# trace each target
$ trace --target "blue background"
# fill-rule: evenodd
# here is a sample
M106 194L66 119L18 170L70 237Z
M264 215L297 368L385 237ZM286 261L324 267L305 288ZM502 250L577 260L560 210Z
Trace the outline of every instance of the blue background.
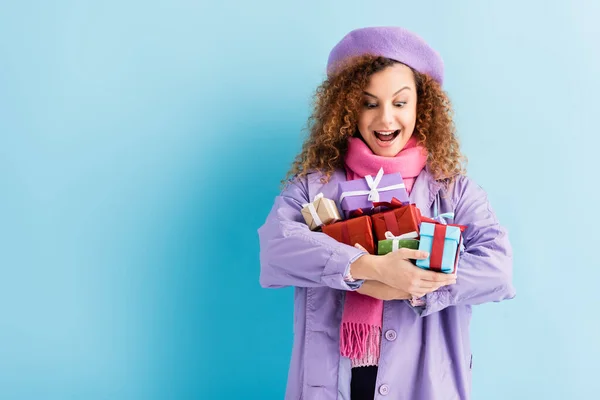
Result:
M598 319L598 234L594 232L597 203L598 104L600 59L598 50L600 6L590 1L553 2L508 0L499 2L306 1L302 2L84 1L0 1L0 399L283 399L292 339L292 289L260 289L257 228L262 224L283 177L300 148L312 94L323 78L329 50L350 30L368 25L401 25L418 33L443 55L446 66L445 88L453 101L463 150L469 156L469 174L485 188L501 221L508 227L514 247L516 300L476 307L472 324L474 399L588 399L600 391L597 368L600 351Z

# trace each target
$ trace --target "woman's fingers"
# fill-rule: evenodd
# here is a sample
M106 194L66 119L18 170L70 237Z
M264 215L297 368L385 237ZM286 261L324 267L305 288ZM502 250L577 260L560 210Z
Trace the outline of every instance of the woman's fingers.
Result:
M450 285L456 283L456 274L448 274L426 270L421 269L417 267L414 267L415 274L411 283L412 290L419 290L434 291L438 289L443 286Z
M441 287L453 284L456 282L454 281L447 282L441 283L436 283L424 281L417 281L410 286L410 291L411 293L418 292L423 292L421 291L430 292L435 291Z
M417 274L418 278L423 281L441 283L443 284L449 282L456 281L456 274L449 274L422 269L418 267L414 267L418 269Z
M434 292L440 288L455 283L455 280L448 283L426 283L426 281L421 281L421 284L411 287L410 293L417 297L421 297L429 293Z
M429 253L424 251L411 249L407 248L400 248L397 252L405 259L413 259L417 260L420 259L425 259L429 257Z
M401 266L397 263L404 264L404 284L392 285L395 287L406 290L407 286L411 289L407 291L413 294L422 293L428 293L436 290L443 286L456 283L456 274L448 274L422 269L413 265L408 259L425 259L430 255L423 251L405 248L402 248L397 251L389 254L387 256L395 255L389 259L390 272ZM353 246L363 251L367 250L361 245L357 243ZM399 257L403 259L401 261L393 257Z

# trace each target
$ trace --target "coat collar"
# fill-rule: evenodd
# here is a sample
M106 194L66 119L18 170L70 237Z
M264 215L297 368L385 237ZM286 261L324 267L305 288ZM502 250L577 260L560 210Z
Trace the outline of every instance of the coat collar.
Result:
M443 185L443 183L434 179L433 175L431 174L428 165L421 171L414 184L410 196L411 202L419 205L423 205L426 209L430 209Z

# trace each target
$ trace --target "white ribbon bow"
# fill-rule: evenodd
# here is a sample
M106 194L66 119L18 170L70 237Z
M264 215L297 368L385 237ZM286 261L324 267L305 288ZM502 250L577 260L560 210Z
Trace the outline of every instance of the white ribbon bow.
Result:
M380 168L374 180L371 175L365 176L366 181L370 189L368 196L368 200L372 202L378 202L380 197L377 188L383 176L383 168Z
M392 240L392 251L397 251L399 248L399 241L402 240L411 239L415 239L419 236L418 235L416 231L414 231L397 236L393 235L393 233L389 231L385 231L385 236L386 240Z
M380 192L406 188L404 184L397 184L384 187L378 189L378 186L381 181L384 174L383 168L380 169L374 179L371 175L367 175L364 177L370 190L351 191L342 193L340 200L341 203L345 197L351 196L355 196L368 195L367 199L371 202L380 202Z

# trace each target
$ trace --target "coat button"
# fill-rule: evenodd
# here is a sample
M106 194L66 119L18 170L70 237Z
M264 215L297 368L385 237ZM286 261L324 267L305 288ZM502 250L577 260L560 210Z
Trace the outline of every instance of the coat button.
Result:
M397 337L396 331L392 330L387 330L385 333L385 338L389 341L394 341Z
M389 386L386 384L384 384L379 387L379 393L384 396L388 394L389 392Z

